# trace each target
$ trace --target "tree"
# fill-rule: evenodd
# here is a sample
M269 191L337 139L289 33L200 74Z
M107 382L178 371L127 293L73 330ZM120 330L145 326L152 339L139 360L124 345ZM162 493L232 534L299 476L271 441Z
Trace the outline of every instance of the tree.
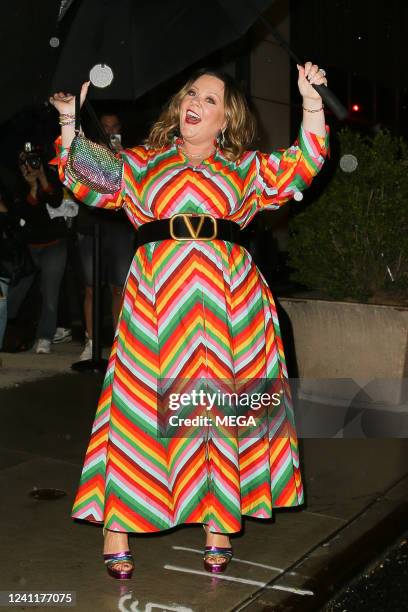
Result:
M291 223L291 237L289 245L289 264L296 270L292 275L293 280L333 298L380 301L385 297L408 298L408 148L405 142L387 132L380 132L373 138L366 138L346 128L339 133L340 154L352 154L359 160L355 172L343 172L338 164L331 181L320 197L295 217Z

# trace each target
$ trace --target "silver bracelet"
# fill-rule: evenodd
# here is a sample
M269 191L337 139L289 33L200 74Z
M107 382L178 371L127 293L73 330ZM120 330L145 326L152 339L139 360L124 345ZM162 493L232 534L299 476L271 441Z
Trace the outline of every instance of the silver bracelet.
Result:
M319 112L323 110L324 109L324 105L322 104L321 108L312 110L310 109L308 109L303 106L302 105L303 110L307 111L305 112L314 113Z

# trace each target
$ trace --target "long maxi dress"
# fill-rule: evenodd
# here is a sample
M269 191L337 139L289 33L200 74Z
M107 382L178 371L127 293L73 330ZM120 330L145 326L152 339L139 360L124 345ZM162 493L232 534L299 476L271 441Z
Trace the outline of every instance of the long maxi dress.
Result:
M244 438L226 437L208 439L189 437L164 438L157 435L157 385L161 379L192 379L198 376L219 379L288 378L275 304L265 280L245 248L237 244L218 239L209 241L189 241L166 240L148 243L136 249L124 290L123 303L79 484L72 511L73 518L104 524L107 529L129 532L157 532L188 523L207 523L212 531L235 533L241 530L243 515L265 519L272 517L273 508L297 506L303 503L303 490L299 462L298 443L290 401L281 403L268 436ZM124 169L121 190L110 195L95 192L79 182L66 170L67 152L58 138L56 145L60 178L78 199L90 206L115 210L123 208L135 228L152 220L168 218L178 213L205 213L246 226L259 210L276 209L308 186L323 164L328 148L328 128L325 137L319 137L301 127L298 138L290 148L269 154L249 150L236 162L228 161L219 150L196 167L191 165L180 149L176 139L162 150L154 150L142 145L122 152Z

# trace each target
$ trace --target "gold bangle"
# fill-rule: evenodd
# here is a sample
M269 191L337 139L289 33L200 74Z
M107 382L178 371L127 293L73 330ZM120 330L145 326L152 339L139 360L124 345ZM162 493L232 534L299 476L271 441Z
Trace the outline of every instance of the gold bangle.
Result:
M313 110L305 108L306 107L302 106L303 110L307 111L305 112L314 113L319 112L323 110L324 109L324 105L323 105L318 109L313 109Z
M66 126L71 125L75 123L75 120L72 120L68 121L60 121L59 124L61 126Z

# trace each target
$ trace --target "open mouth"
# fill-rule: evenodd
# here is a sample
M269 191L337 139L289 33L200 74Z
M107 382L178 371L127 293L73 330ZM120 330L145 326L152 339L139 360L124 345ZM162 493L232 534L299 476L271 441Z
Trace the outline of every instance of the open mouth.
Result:
M190 109L188 109L186 113L185 119L186 123L192 124L196 124L200 122L201 121L201 117L195 112Z

